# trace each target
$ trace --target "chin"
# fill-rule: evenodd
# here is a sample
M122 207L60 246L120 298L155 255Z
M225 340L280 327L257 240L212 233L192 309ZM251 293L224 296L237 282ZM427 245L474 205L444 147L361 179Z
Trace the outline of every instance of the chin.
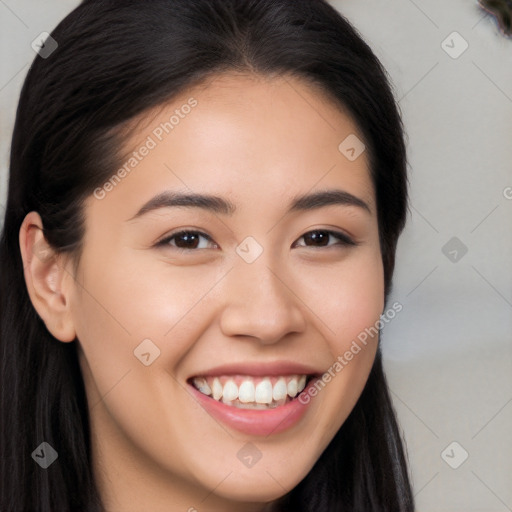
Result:
M262 464L258 469L258 463L252 468L234 473L229 467L224 471L215 470L215 474L219 479L215 482L209 482L204 486L211 489L216 487L215 494L229 500L241 502L262 503L271 502L280 498L289 492L300 483L300 482L308 473L311 468L307 467L295 474L291 474L289 462L285 459L278 464L269 467ZM220 475L223 473L227 476L219 486Z

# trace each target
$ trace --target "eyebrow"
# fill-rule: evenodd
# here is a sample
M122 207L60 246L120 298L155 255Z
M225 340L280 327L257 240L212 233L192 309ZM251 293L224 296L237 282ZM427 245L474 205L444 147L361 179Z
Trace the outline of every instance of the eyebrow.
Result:
M164 191L151 199L142 206L139 210L129 221L136 219L150 212L161 208L176 207L186 207L199 208L216 213L226 215L231 215L236 212L236 207L233 203L226 199L218 196L193 193L180 193L169 191ZM287 212L308 211L313 210L333 205L350 206L354 206L365 210L371 214L371 210L367 203L358 197L346 191L338 189L330 189L294 197Z

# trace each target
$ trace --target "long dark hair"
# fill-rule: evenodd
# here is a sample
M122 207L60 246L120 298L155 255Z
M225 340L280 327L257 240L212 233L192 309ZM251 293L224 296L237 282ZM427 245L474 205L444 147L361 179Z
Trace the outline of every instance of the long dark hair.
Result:
M326 0L85 0L50 33L59 46L49 55L36 57L23 84L11 146L8 200L0 245L0 414L0 511L62 512L66 511L99 512L103 509L92 471L87 403L75 343L60 343L48 331L30 301L24 280L18 238L24 216L33 209L41 214L46 239L55 250L79 257L84 231L83 201L118 169L126 122L212 76L224 72L256 73L267 76L290 75L317 85L350 113L360 129L370 158L370 172L376 195L386 303L390 292L397 240L405 224L407 209L406 157L403 127L387 76L375 55L354 29ZM280 510L297 512L372 511L398 512L413 511L413 500L402 442L382 368L380 349L363 393L346 421L305 479L279 501ZM30 455L44 440L58 451L58 461L43 471Z

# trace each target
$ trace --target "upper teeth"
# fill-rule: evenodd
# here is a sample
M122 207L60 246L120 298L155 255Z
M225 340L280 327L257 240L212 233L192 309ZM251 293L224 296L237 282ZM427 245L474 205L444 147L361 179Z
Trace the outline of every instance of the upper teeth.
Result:
M305 388L307 377L306 375L296 375L292 376L253 378L248 376L240 377L222 376L224 377L197 377L193 379L193 384L198 390L204 394L212 396L216 400L221 400L224 402L231 402L237 399L242 403L249 403L253 402L261 404L270 404L274 401L277 402L284 401L288 396L293 398Z

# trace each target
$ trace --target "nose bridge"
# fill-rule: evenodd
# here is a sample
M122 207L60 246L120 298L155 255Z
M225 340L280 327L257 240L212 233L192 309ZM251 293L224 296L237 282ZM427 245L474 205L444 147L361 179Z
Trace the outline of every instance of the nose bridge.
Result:
M221 320L221 327L226 335L244 335L258 338L262 343L274 343L289 333L302 331L305 326L305 322L299 300L286 283L286 277L283 271L278 269L271 261L268 253L250 264L244 261L238 261L228 277L229 283Z

